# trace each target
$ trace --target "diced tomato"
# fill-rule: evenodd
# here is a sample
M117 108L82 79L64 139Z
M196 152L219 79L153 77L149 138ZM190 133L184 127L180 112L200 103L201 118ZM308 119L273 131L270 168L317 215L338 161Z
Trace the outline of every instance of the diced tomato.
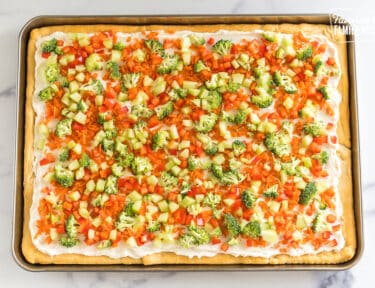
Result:
M215 43L215 39L212 37L211 37L207 40L207 44L212 45Z

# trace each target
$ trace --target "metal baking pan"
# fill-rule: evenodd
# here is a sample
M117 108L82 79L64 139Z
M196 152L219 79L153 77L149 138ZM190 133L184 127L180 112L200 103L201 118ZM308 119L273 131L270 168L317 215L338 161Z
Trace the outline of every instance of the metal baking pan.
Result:
M26 23L19 34L19 48L17 94L17 108L16 151L14 169L15 173L14 184L14 209L12 251L15 260L19 266L26 270L33 271L158 271L249 271L312 270L342 270L350 268L357 263L363 251L363 241L361 195L360 155L359 146L357 101L354 38L353 34L347 35L347 51L348 59L350 123L352 147L352 168L354 205L357 245L356 255L350 261L339 264L312 265L298 264L272 265L159 265L152 266L134 265L48 265L32 264L27 261L22 254L21 245L23 230L23 176L25 108L27 57L27 46L30 33L32 29L52 25L116 24L137 25L148 25L157 24L172 25L176 24L187 25L212 24L271 24L292 23L296 24L303 23L336 25L335 16L324 14L307 14L305 15L194 15L175 16L171 15L157 16L147 16L143 15L133 16L38 16ZM339 25L347 31L352 31L349 23L345 21L338 21Z

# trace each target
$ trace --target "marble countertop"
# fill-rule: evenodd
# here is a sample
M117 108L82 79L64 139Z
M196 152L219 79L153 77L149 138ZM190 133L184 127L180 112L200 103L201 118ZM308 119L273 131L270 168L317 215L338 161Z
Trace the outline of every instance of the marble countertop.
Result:
M373 280L373 267L375 267L375 246L371 245L375 240L375 172L375 135L370 128L371 123L375 122L375 114L372 110L375 99L370 86L374 72L370 70L375 64L375 57L373 47L375 43L375 15L375 2L368 0L356 3L352 1L326 1L322 0L308 1L272 1L218 0L150 1L144 0L130 1L105 0L107 1L85 0L80 1L70 0L61 1L25 0L16 0L10 1L0 0L0 51L2 65L0 67L0 130L3 135L0 139L0 184L2 188L0 194L0 223L2 238L0 242L0 278L3 287L95 287L162 287L166 285L176 287L184 287L188 283L192 286L219 287L239 287L253 285L259 287L319 287L323 288L334 287L370 287ZM275 272L253 273L234 272L216 273L191 272L155 273L32 273L22 270L13 260L11 252L13 182L14 140L16 101L17 51L18 33L26 21L35 16L46 14L62 14L66 15L85 14L247 14L274 13L334 13L343 16L351 21L357 33L356 43L357 63L357 81L359 106L362 160L362 169L365 240L365 251L360 263L348 271L336 272Z

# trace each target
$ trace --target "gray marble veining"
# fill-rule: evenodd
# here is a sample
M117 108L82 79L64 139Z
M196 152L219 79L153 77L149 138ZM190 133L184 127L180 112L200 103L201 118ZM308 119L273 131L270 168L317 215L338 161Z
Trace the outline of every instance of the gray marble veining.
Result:
M101 0L83 1L68 0L61 2L46 0L16 0L14 1L0 1L0 52L1 57L0 76L0 186L0 223L2 239L0 243L0 277L2 287L64 287L68 288L99 287L203 287L283 287L326 288L373 287L373 267L375 267L375 248L370 244L375 243L375 148L375 136L371 124L375 122L373 86L373 69L375 62L375 56L373 52L374 35L369 33L368 27L363 18L368 16L375 24L375 15L372 15L375 8L375 1L365 0L359 5L350 0L340 1L298 1L294 0L278 1L214 0L186 0L182 1L170 0L151 1L143 0L131 1ZM327 12L336 13L355 20L354 26L358 28L359 34L357 38L357 61L359 106L362 158L365 242L366 246L363 258L359 264L349 271L331 272L276 272L254 273L231 272L217 273L210 272L204 273L200 272L146 273L30 273L24 271L16 265L12 258L10 249L12 204L12 164L14 160L16 92L15 86L17 73L17 39L19 31L26 21L35 16L43 14L197 14L240 14L251 13L255 14L268 13L320 13Z

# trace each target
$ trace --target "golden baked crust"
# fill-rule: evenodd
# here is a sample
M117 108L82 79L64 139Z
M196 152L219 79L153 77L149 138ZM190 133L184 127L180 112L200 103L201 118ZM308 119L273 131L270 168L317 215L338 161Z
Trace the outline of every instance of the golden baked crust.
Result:
M30 263L51 264L142 264L146 265L163 264L288 264L332 264L345 262L353 258L356 250L356 241L353 202L351 166L351 143L349 121L348 79L345 35L333 32L329 25L295 24L265 25L235 24L237 25L203 25L181 26L131 26L121 25L53 26L34 29L31 33L28 45L26 107L24 166L24 219L22 249L24 256ZM197 32L213 32L221 29L241 31L249 31L258 29L286 33L292 33L296 31L302 31L306 34L324 35L337 46L342 74L338 89L343 97L340 106L340 117L337 130L339 144L338 155L341 161L341 168L342 172L339 183L339 190L343 211L343 233L345 240L345 246L340 252L324 252L314 255L304 255L296 257L288 255L279 255L268 258L258 257L236 257L231 255L219 254L213 257L189 258L185 256L179 256L173 253L158 253L146 256L140 259L126 257L115 259L105 256L88 256L76 254L65 254L54 256L50 256L38 250L33 244L29 228L30 210L32 202L34 176L32 167L33 159L34 125L34 113L32 105L32 97L34 92L35 74L35 60L34 56L36 49L35 45L38 38L48 35L56 31L67 32L94 32L110 29L121 32L133 32L157 30L187 30Z

